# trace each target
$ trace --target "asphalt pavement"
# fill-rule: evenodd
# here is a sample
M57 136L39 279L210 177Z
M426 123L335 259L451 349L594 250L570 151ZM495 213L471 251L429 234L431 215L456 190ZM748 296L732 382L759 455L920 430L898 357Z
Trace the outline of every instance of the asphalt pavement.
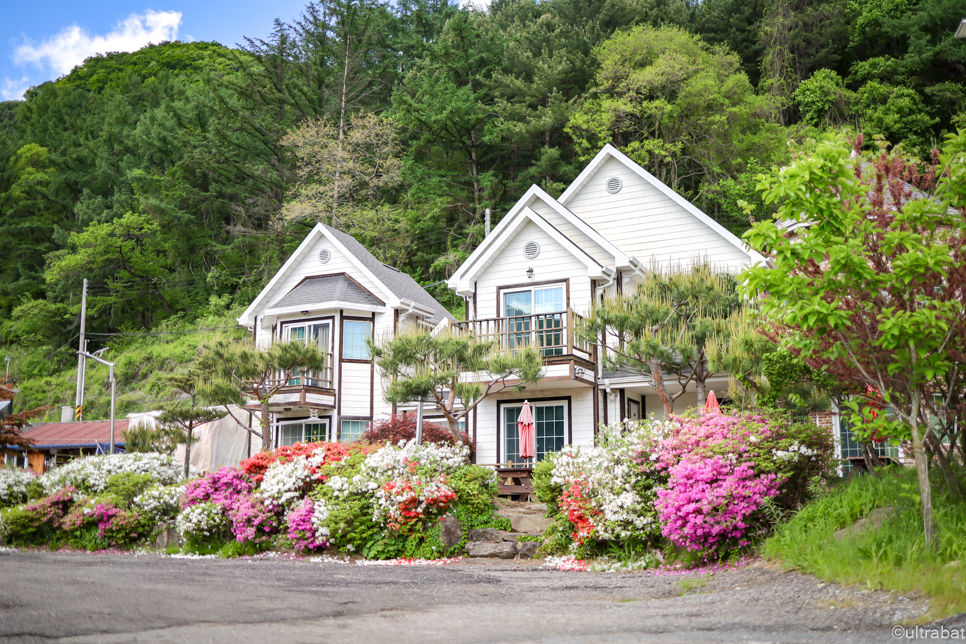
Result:
M770 564L756 561L735 570L670 576L623 573L566 572L542 567L540 561L465 560L441 566L363 566L355 564L281 559L182 559L153 554L98 554L0 549L0 642L129 643L385 643L395 644L555 642L581 644L640 642L668 643L717 642L877 643L901 641L892 636L894 624L921 616L928 607L922 600L825 584L808 575L783 572Z

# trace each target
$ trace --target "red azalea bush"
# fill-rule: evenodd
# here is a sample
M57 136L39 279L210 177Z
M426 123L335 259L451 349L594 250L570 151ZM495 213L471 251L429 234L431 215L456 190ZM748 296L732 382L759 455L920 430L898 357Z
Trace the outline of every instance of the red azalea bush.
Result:
M415 414L404 413L400 415L393 415L388 419L372 424L368 430L362 435L365 442L382 444L387 443L397 444L401 441L407 442L416 438L417 418ZM424 443L445 444L453 444L457 442L448 428L438 424L424 420L422 436Z
M297 443L291 446L283 446L272 452L261 452L241 462L240 466L242 470L251 476L254 483L260 484L266 471L271 464L277 461L282 463L289 462L300 456L308 458L312 456L318 448L322 447L326 450L323 465L340 461L351 453L368 453L373 449L363 443L348 443L318 442L314 443ZM317 473L318 468L313 468L313 474Z

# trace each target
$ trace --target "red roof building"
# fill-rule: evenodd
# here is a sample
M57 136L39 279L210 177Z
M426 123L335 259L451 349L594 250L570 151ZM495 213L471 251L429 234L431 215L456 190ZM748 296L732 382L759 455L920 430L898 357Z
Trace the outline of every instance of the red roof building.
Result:
M105 420L58 423L46 423L38 424L24 430L23 436L33 441L32 448L37 449L69 449L109 447L110 443L110 420ZM115 420L115 446L124 446L124 436L129 424L129 420Z

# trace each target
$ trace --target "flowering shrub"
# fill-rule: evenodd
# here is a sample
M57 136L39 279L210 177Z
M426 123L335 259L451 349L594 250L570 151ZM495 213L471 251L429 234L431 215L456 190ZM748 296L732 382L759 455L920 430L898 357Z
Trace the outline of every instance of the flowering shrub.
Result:
M246 497L240 497L232 504L224 508L231 522L232 533L238 543L246 543L261 544L267 542L278 531L278 520L276 515L265 503L260 494L253 494Z
M318 468L322 465L340 461L352 451L363 451L369 448L365 445L356 443L348 445L340 443L317 442L319 443L297 443L291 446L284 446L272 452L261 452L244 461L240 465L241 469L250 475L255 483L261 483L266 470L274 463L279 462L284 463L289 462L299 457L309 458L315 456L317 460L322 453L320 462L311 466L313 476L318 476Z
M320 500L314 501L310 498L305 498L298 506L287 515L287 534L296 549L302 552L324 549L328 545L329 529L325 525L325 521L328 517L328 510L325 502Z
M0 535L9 540L25 543L44 543L61 527L61 522L70 508L77 490L71 487L67 487L37 501L23 505L10 508L0 511Z
M173 485L169 486L157 486L149 489L134 498L132 502L132 507L139 509L155 519L158 522L174 518L179 512L182 498L185 492L185 485Z
M653 545L660 533L654 504L656 487L667 477L651 467L651 456L668 429L664 423L626 422L601 428L597 447L567 446L552 457L553 467L551 485L564 490L558 499L554 499L573 526L571 537L577 547L592 541L633 541L642 546Z
M38 477L29 470L0 467L0 508L18 505L28 500L29 488L38 484Z
M108 486L108 481L112 475L126 473L141 473L151 475L161 484L168 485L180 482L183 474L183 464L178 464L172 456L154 453L131 453L84 457L80 458L46 472L41 478L44 491L48 494L62 487L71 486L83 492L92 493L103 492Z
M220 505L210 502L201 502L184 508L176 519L175 528L183 538L203 541L207 539L216 538L224 539L229 532L229 521Z
M710 414L700 418L674 417L667 421L629 421L602 429L597 447L566 447L552 457L553 469L549 482L544 473L539 488L551 507L557 503L560 514L552 536L557 547L583 556L617 543L626 547L658 545L661 537L710 559L749 544L749 532L763 524L761 510L769 500L789 508L801 502L808 478L828 472L831 447L827 432L815 427L790 423L785 418L746 414Z
M214 472L184 484L184 492L181 504L186 507L200 503L215 503L221 505L232 505L238 498L251 494L254 488L254 483L247 474L232 467L224 467Z

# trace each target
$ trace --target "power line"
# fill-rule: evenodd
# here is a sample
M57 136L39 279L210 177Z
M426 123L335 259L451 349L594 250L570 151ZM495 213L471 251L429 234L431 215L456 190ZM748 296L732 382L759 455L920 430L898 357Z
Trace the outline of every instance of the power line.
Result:
M79 333L74 334L72 338L59 348L44 358L44 360L48 360L63 349L72 343L76 339L79 337Z

